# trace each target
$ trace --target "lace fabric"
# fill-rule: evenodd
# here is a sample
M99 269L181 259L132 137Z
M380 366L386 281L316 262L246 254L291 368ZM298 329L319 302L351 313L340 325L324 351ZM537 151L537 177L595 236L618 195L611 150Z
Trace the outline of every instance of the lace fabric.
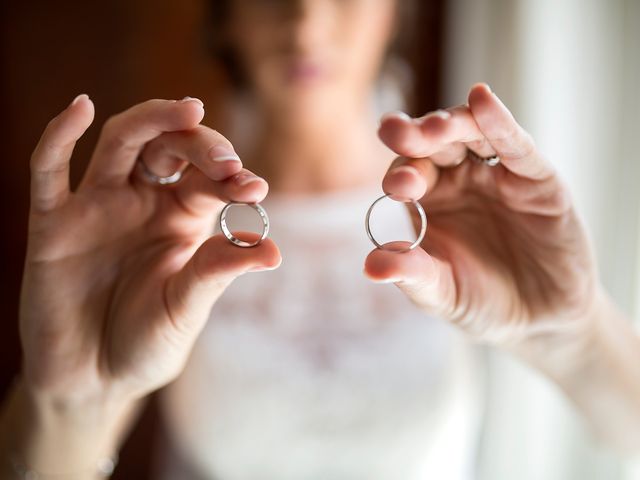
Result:
M392 285L376 285L361 274L365 257L372 247L363 230L364 213L380 192L373 190L326 194L302 198L270 196L263 204L271 217L271 237L278 243L285 261L276 271L245 275L234 282L217 303L181 377L163 392L163 411L178 456L204 473L203 478L230 479L418 479L427 478L472 479L474 448L479 422L479 384L473 350L452 327L419 311ZM383 227L409 240L414 234L408 215L401 219L395 217L378 219ZM240 215L256 215L249 208ZM176 462L171 468L176 478Z

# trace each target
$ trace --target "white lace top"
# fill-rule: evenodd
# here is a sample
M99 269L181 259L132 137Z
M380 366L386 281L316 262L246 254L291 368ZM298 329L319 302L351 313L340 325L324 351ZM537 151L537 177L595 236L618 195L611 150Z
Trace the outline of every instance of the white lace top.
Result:
M162 407L177 456L165 464L165 478L237 480L445 479L450 480L471 480L481 407L478 365L472 349L454 328L417 310L394 285L376 285L362 275L365 256L372 249L362 226L366 210L379 193L373 190L332 194L296 199L270 196L263 204L270 215L272 236L282 251L284 262L277 271L249 274L237 279L219 300L182 376L164 392ZM414 238L407 214L400 233L406 239ZM398 230L398 217L381 223ZM246 215L256 215L251 209L244 208ZM187 473L184 464L199 474Z

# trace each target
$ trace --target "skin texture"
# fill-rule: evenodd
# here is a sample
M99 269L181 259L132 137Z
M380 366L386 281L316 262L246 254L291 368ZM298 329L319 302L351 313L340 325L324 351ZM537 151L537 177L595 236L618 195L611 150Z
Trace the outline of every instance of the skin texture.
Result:
M139 105L107 121L84 179L76 192L68 192L67 166L73 144L88 126L93 116L93 106L88 98L81 97L48 126L32 158L33 178L29 244L26 262L20 323L25 353L25 380L53 395L66 395L70 384L84 386L73 394L82 397L117 390L119 396L139 396L170 381L179 371L188 351L205 322L213 302L233 278L253 268L273 268L281 262L278 250L270 240L253 249L237 249L219 235L206 241L215 217L226 201L260 201L267 193L267 183L244 170L239 160L216 162L207 156L214 145L232 146L219 134L199 124L204 110L196 99L177 102L154 100ZM190 159L192 164L179 184L162 188L149 184L133 173L137 156L158 147L169 157ZM153 172L154 157L144 161Z
M396 1L379 0L379 8L371 9L369 0L234 0L228 34L247 70L260 129L240 162L227 138L200 124L204 112L200 100L151 100L113 117L105 125L84 178L76 192L69 191L69 163L74 144L92 122L94 105L82 94L48 125L32 157L32 204L19 325L24 352L24 372L4 407L0 425L0 455L18 454L21 461L45 473L82 472L64 478L90 478L98 458L115 452L145 395L177 377L217 298L237 275L276 267L282 262L276 245L268 240L253 249L236 248L219 235L209 238L211 226L225 201L262 201L270 187L251 170L263 172L275 192L299 195L368 186L382 181L383 190L399 199L421 199L430 223L423 247L407 253L374 249L365 261L365 273L375 281L393 282L426 311L462 327L472 339L505 347L555 381L581 409L597 431L614 444L634 449L640 445L640 344L625 318L611 304L599 283L591 247L562 182L506 108L484 84L472 87L467 104L414 119L396 113L383 117L378 134L393 154L377 139L368 104L372 86L394 32ZM139 155L151 171L164 176L187 166L182 181L172 186L148 185L135 167ZM494 168L472 163L467 157L468 148L482 156L501 155L502 164Z
M566 188L550 163L538 152L531 138L487 85L479 84L470 89L468 104L432 113L416 120L394 113L383 118L379 131L380 138L398 155L382 181L383 190L397 200L419 199L427 213L429 225L422 247L408 252L397 252L403 243L372 251L365 261L365 274L376 282L394 283L428 314L436 315L463 329L471 340L495 345L509 351L553 380L577 406L598 436L621 451L637 454L640 450L640 340L626 317L616 309L600 283L592 249ZM502 162L493 168L471 160L468 150L483 158L499 155Z
M0 453L4 457L16 454L21 462L43 472L82 472L68 477L88 478L99 458L115 452L144 395L168 383L179 374L216 298L235 277L248 271L275 268L281 260L277 247L269 239L253 249L240 249L218 236L206 239L224 201L261 201L267 193L267 183L244 168L240 160L215 161L210 158L213 147L226 147L223 159L236 155L228 140L200 124L204 112L198 99L179 101L154 100L137 106L107 121L80 188L70 193L67 176L73 145L93 121L93 103L82 95L48 125L32 157L32 210L23 288L20 325L24 354L24 373L6 403L0 423ZM367 125L369 94L394 26L394 0L381 0L379 9L368 9L368 0L260 1L235 2L229 29L239 35L238 49L244 53L255 96L256 115L266 128L259 133L246 162L269 173L283 191L320 191L372 183L381 178L387 163L380 161L374 169L362 162L391 157L376 140L375 129ZM135 167L139 154L150 171L164 176L189 163L182 181L172 186L147 185Z
M278 249L269 239L251 250L234 247L221 234L207 239L216 216L226 201L254 202L262 200L269 190L266 182L242 167L229 142L218 133L199 124L205 111L197 98L180 101L151 100L109 119L104 127L85 176L76 192L69 191L69 161L74 145L91 123L95 107L86 95L82 95L48 125L32 157L32 194L28 246L21 300L20 330L24 354L24 368L20 387L15 395L24 415L12 415L9 422L21 422L12 428L24 434L12 448L19 448L30 463L47 472L81 471L99 455L111 453L123 418L128 417L137 399L171 381L181 370L195 339L207 320L213 303L234 278L247 272L276 268L282 262ZM139 154L150 170L159 172L169 164L190 163L179 184L159 187L145 182L135 168ZM68 431L70 443L50 441ZM244 233L241 238L252 239L256 234ZM222 151L229 160L217 161ZM44 423L36 419L52 417ZM79 452L69 447L77 444Z
M383 190L397 198L420 199L428 215L428 233L421 248L403 254L382 250L373 251L366 262L366 272L375 281L393 280L416 302L426 310L459 325L475 339L499 344L521 340L532 334L566 328L588 330L582 319L592 307L597 288L595 260L583 228L572 206L569 193L550 164L536 150L532 141L496 96L483 84L471 89L468 106L459 106L415 120L392 116L385 119L380 128L380 136L390 148L403 156L396 160L383 180ZM501 164L493 168L468 159L467 148L483 157L500 155Z

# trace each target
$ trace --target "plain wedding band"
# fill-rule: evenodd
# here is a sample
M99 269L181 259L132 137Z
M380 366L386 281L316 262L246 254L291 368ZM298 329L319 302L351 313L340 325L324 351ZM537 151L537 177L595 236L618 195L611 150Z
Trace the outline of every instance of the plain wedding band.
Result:
M411 200L403 203L411 203L417 210L419 214L421 222L420 232L416 240L408 247L404 251L409 251L419 246L422 242L425 236L427 227L427 218L423 207L417 200ZM365 219L365 228L368 236L372 243L379 249L385 249L384 245L379 243L373 235L370 224L371 219L371 215L376 204L386 198L390 198L390 195L385 194L374 201L368 209Z

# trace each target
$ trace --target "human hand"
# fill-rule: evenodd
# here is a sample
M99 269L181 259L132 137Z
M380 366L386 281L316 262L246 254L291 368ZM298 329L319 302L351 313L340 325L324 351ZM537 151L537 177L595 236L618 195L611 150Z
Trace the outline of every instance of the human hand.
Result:
M87 400L136 398L171 381L180 371L198 334L204 326L214 302L235 277L249 271L275 268L281 261L277 246L268 239L255 248L237 248L219 234L208 239L216 216L226 201L259 202L267 195L268 184L243 168L230 143L220 134L199 124L205 114L200 100L186 98L182 101L150 100L107 120L86 172L76 192L69 191L69 162L74 145L93 121L94 105L86 96L81 96L49 123L31 159L32 178L28 244L21 298L20 331L24 354L24 383L27 388L61 402L79 402ZM134 168L140 154L149 170L163 176L180 164L191 162L182 179L174 185L153 185L143 180Z
M372 280L394 283L426 312L442 317L459 326L477 340L495 344L516 344L541 334L567 333L570 338L585 340L591 328L589 320L600 290L592 249L574 209L568 191L549 162L537 151L531 138L516 122L510 112L487 86L480 84L471 88L468 104L433 113L413 120L401 115L386 115L381 124L379 136L400 157L392 164L383 181L383 190L396 199L419 199L428 216L427 234L420 248L401 253L377 248L366 259L365 272ZM484 158L499 154L502 163L492 167L470 160L469 150Z

